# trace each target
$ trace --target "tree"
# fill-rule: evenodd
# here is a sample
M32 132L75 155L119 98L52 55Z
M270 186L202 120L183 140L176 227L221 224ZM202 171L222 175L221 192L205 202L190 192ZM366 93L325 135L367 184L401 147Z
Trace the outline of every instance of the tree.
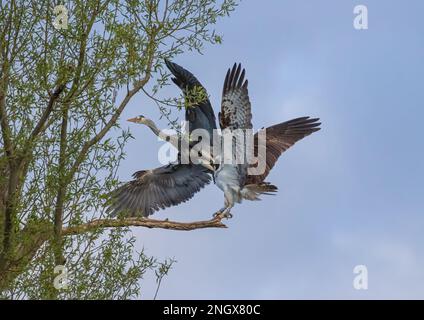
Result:
M155 270L159 280L168 272L172 261L160 262L134 249L134 238L128 226L168 227L171 222L160 222L132 219L111 219L104 210L107 194L117 186L116 171L125 154L123 148L132 134L119 128L118 120L122 112L136 94L143 93L153 97L168 80L163 65L164 58L170 59L188 50L200 52L205 43L221 43L221 38L210 28L221 17L228 15L236 6L235 0L141 0L76 0L63 2L40 0L9 0L0 3L0 127L0 296L8 298L132 298L140 294L139 281L148 270ZM57 277L63 274L55 268L65 264L68 274L68 288L61 290L55 288ZM155 100L165 116L170 114L163 101ZM218 220L194 227L223 226ZM182 230L191 226L182 224Z

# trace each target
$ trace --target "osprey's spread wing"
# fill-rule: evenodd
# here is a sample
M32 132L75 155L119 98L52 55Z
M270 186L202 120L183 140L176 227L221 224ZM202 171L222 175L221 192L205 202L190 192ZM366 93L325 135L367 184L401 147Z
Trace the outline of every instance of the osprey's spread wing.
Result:
M215 176L221 184L233 185L234 188L240 188L244 185L247 174L248 165L246 161L246 145L244 137L246 133L246 129L252 129L252 121L251 106L248 94L248 82L245 78L245 69L241 70L241 65L234 64L231 70L228 70L225 79L223 89L221 107L221 111L219 115L220 126L222 130L222 136L224 140L223 147L221 151L221 164ZM225 147L227 139L232 139L232 148L230 150ZM232 163L225 163L225 159L229 159L228 152L231 152ZM236 185L233 184L237 181Z
M245 70L241 70L241 65L234 64L233 68L228 70L225 78L222 97L221 110L219 116L220 126L222 130L227 128L231 130L238 129L251 129L252 125L251 121L252 117L251 110L251 106L248 94L248 80L244 80L245 74Z
M213 129L216 129L216 121L214 111L208 98L206 97L203 101L193 106L186 109L185 119L190 122L190 131L200 128L208 130L211 134ZM206 90L193 74L179 65L168 60L165 60L166 65L173 75L172 81L181 89L187 98L187 94L194 91L193 90L199 87L206 95Z
M277 161L280 155L292 146L298 141L307 136L319 130L320 123L318 118L311 119L308 117L301 117L266 128L266 160L262 159L258 153L258 144L257 133L255 134L254 147L255 156L258 156L258 161L266 161L266 168L264 173L260 175L249 175L246 180L245 184L259 184L263 182Z
M170 164L151 170L147 170L139 171L133 174L134 180L126 183L113 192L111 204L108 209L114 216L121 212L128 216L142 216L146 217L152 214L157 210L172 206L177 205L190 199L206 185L210 182L211 178L206 169L200 165L192 165Z

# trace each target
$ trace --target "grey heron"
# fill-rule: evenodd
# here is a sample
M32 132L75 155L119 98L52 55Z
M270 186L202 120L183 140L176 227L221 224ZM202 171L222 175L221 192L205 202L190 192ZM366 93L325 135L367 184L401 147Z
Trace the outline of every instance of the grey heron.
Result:
M197 164L189 163L183 165L179 159L175 162L150 170L143 170L133 173L133 180L126 183L115 190L112 195L108 210L113 216L121 213L127 216L142 216L146 217L161 209L179 204L190 199L199 191L211 181L211 168L209 163ZM185 110L185 116L190 132L196 129L204 129L211 133L216 129L215 116L209 98L206 98ZM202 85L192 73L175 63L165 59L166 65L173 75L171 79L183 92L186 98L191 90L198 88L206 91ZM153 121L142 116L129 119L129 121L146 125L161 139L167 140L168 135L162 133ZM174 146L178 148L179 143L178 139L170 139Z

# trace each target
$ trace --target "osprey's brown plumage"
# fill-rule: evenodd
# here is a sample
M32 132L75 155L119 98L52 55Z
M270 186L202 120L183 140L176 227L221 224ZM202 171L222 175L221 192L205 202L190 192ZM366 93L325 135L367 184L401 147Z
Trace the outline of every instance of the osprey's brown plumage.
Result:
M252 120L251 107L248 94L248 80L245 80L245 70L241 70L241 65L234 64L233 68L228 70L225 79L223 89L221 107L221 112L219 113L220 125L221 129L228 129L232 130L239 129L251 129L252 127L251 118Z
M266 168L264 173L260 175L249 175L246 180L245 184L260 184L264 181L277 161L280 155L292 146L298 141L316 131L320 130L319 125L318 118L301 117L266 128L266 159L261 159L260 154L258 156L258 133L255 134L254 147L254 153L259 157L258 161L266 161Z

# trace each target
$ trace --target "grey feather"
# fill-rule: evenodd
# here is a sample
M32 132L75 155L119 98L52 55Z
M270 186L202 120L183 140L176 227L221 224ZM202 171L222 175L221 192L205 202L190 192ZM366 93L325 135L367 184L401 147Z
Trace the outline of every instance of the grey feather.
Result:
M148 216L161 209L179 204L190 199L212 180L207 169L199 165L170 164L151 170L135 172L133 176L135 179L126 183L117 189L112 193L111 202L108 209L112 216L115 216L121 212L126 216Z
M216 128L216 121L214 112L209 99L205 99L205 100L192 107L186 109L186 121L189 121L190 131L201 128L208 130L212 135L212 130ZM185 95L187 90L193 89L195 87L199 87L206 91L206 90L196 77L190 72L177 64L165 59L165 62L168 68L174 76L172 80L183 92Z

